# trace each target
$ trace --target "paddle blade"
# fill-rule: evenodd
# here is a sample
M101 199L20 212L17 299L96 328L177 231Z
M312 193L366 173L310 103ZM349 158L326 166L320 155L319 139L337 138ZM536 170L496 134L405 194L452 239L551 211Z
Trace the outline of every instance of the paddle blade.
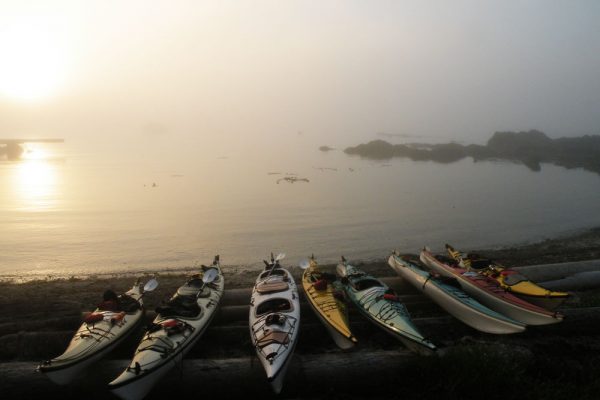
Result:
M299 267L304 270L308 268L310 265L310 264L309 260L305 259L304 259L299 262Z
M157 280L153 278L154 279L150 279L144 286L144 289L143 287L144 292L150 292L156 289L158 286L159 285Z
M218 270L215 268L211 268L204 272L202 279L202 280L205 284L208 283L212 282L217 278L218 274Z
M285 259L286 254L284 253L279 253L275 259L276 262L282 260L284 257Z
M344 264L338 264L336 268L336 271L339 276L342 277L342 278L347 276L347 272L346 267Z

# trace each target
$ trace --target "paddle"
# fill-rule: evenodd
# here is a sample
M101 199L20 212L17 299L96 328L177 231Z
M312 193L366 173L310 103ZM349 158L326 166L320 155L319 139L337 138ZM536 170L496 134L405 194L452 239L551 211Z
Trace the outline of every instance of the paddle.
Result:
M144 285L143 290L143 294L153 291L157 288L159 284L157 280L153 278L152 278Z
M341 256L341 263L336 266L336 271L339 276L343 278L347 277L347 271L345 263L346 263L346 260L344 256Z
M265 279L269 277L272 273L275 268L275 267L279 265L279 261L286 257L285 253L279 253L276 258L273 257L273 253L271 253L271 261L270 265L266 260L263 260L267 267L270 267L270 270Z
M274 262L277 264L279 264L279 261L283 259L284 257L285 259L286 254L284 253L279 253L275 259Z
M447 250L451 257L458 261L458 265L462 268L464 268L468 270L470 270L470 263L465 262L465 261L462 254L458 251L457 251L448 244L445 245L446 249Z
M218 276L218 270L215 268L211 268L204 272L202 279L203 284L202 285L199 289L197 295L199 298L206 284L215 281L215 280Z

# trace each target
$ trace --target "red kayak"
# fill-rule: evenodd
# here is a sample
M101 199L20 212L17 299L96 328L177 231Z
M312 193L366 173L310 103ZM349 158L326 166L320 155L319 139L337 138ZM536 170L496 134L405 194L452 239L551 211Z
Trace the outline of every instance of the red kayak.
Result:
M436 272L444 276L456 279L464 291L488 307L513 319L528 325L543 325L561 322L563 318L562 314L550 311L530 303L504 290L495 279L460 267L456 261L448 257L442 256L435 256L426 248L421 251L420 260L427 266Z

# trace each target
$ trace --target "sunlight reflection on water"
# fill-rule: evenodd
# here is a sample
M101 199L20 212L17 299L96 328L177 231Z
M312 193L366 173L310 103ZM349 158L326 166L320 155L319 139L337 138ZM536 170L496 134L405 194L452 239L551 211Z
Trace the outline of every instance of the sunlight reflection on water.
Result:
M32 212L50 210L55 207L57 200L57 187L58 175L56 170L56 166L42 159L27 159L16 164L13 170L13 181L12 185L15 197L18 201L17 210Z

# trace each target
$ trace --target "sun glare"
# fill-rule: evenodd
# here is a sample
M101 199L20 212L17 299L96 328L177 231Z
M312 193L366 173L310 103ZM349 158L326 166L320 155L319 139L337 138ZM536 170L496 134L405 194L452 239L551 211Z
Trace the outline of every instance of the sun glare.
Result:
M14 186L21 208L31 211L41 211L52 207L55 195L57 179L55 167L46 161L37 159L24 160L17 165L14 177L15 181Z
M41 147L30 144L24 149L24 153L22 154L21 159L26 160L44 160L49 158L49 154L47 150Z
M26 23L21 23L8 26L0 27L0 94L16 100L29 101L42 99L53 96L64 82L66 63L66 52L59 34L49 26L43 24L38 21L33 20Z

